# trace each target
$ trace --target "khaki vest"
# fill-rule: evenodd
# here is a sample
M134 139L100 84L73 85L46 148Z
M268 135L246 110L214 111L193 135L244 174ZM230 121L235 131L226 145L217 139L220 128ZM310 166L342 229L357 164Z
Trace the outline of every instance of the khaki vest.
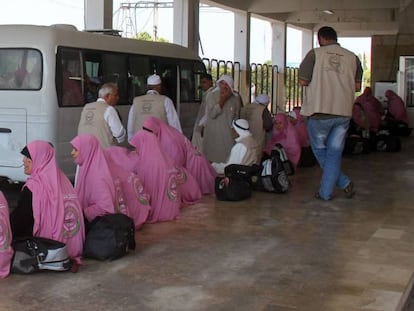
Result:
M249 130L252 134L253 137L259 146L258 151L258 155L261 156L262 151L265 146L265 138L266 133L263 127L263 112L266 106L253 103L255 104L249 104L243 107L241 111L241 118L246 119L249 123Z
M92 134L97 137L100 143L102 148L106 148L112 145L115 145L115 141L113 137L112 133L107 123L104 118L105 111L109 106L105 101L101 101L90 103L85 105L82 111L78 128L78 134Z
M304 103L302 106L301 114L307 116L317 113L321 113L328 114L351 117L355 93L355 78L357 67L356 55L336 44L333 44L314 49L315 53L315 62L311 81L309 85L304 88Z
M133 101L133 118L132 120L134 133L142 129L143 124L145 120L148 116L153 116L158 118L167 123L167 118L164 104L166 99L165 95L153 94L148 94L136 97L135 97Z
M251 135L244 137L239 140L238 143L241 143L246 146L247 150L246 154L244 156L241 164L244 165L248 165L259 164L260 159L258 157L258 151L259 147L252 135Z

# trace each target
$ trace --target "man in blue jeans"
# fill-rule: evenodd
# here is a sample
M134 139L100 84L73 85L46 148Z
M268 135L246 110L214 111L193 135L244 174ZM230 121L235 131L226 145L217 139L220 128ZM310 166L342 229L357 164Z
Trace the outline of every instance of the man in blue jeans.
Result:
M355 92L360 90L363 70L359 59L355 54L343 48L338 44L336 31L330 27L321 27L318 32L318 39L320 47L310 50L300 65L299 72L299 82L304 87L304 102L301 109L301 114L308 117L307 123L311 147L323 172L319 191L315 195L317 199L331 200L336 186L343 190L348 198L352 198L355 192L353 182L341 171L341 162L345 139L352 113L352 108L355 96Z

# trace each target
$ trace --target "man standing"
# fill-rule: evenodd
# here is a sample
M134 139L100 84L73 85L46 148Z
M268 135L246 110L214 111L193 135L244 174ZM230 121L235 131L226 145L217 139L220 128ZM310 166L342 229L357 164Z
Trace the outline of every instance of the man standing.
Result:
M112 83L106 83L99 89L98 98L96 102L89 103L85 105L82 111L80 121L78 127L78 135L87 133L92 134L97 137L102 148L106 148L112 145L120 144L125 141L126 132L120 120L118 113L114 107L117 103L119 99L118 88L116 84Z
M204 129L203 148L204 153L209 161L214 162L225 162L229 155L234 142L234 138L231 129L232 121L239 118L240 110L240 100L238 95L233 92L233 79L227 75L223 75L217 82L218 87L217 87L208 94L206 98L206 108L207 118Z
M312 149L323 172L319 191L315 195L317 199L330 200L336 187L342 188L348 198L352 198L355 192L353 183L348 176L344 175L341 169L342 154L346 135L352 113L355 92L360 90L363 70L360 61L355 54L343 48L338 44L336 31L330 27L321 27L318 32L319 48L314 48L306 55L299 68L299 81L302 86L306 86L304 90L304 103L301 110L301 114L308 117L307 125Z
M134 135L137 131L142 129L142 126L145 120L149 116L154 116L178 130L182 133L180 122L172 100L168 96L161 95L162 85L161 79L158 75L154 74L147 78L147 94L133 98L133 104L130 109L128 119L128 140L131 140Z
M207 118L206 113L206 97L209 92L213 89L213 82L211 74L203 74L200 78L200 85L202 92L202 99L197 116L195 122L194 129L193 127L192 144L201 152L203 152L203 138L204 126Z

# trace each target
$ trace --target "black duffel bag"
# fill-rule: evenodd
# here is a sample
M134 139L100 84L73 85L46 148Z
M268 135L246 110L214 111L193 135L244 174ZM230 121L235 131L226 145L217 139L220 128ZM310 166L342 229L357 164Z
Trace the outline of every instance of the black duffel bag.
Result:
M91 223L86 236L83 255L87 258L91 258L101 260L113 260L121 257L128 253L130 250L134 250L136 246L135 239L135 227L133 219L123 214L109 214L96 217Z

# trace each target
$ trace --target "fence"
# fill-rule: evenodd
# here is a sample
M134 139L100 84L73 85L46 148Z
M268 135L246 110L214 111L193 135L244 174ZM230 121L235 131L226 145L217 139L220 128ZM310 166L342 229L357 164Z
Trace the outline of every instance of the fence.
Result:
M237 92L246 92L246 96L251 103L257 94L267 94L271 100L271 113L277 113L283 106L286 112L297 106L301 106L303 97L302 87L298 83L298 68L286 67L283 75L284 83L280 83L280 74L278 66L269 64L258 64L254 63L250 64L249 72L246 73L246 85L250 85L250 88L242 86L242 70L239 62L235 62L213 59L202 58L207 70L212 76L214 82L218 80L221 75L226 74L230 76L234 79L235 83L234 87ZM285 102L278 105L277 100Z

